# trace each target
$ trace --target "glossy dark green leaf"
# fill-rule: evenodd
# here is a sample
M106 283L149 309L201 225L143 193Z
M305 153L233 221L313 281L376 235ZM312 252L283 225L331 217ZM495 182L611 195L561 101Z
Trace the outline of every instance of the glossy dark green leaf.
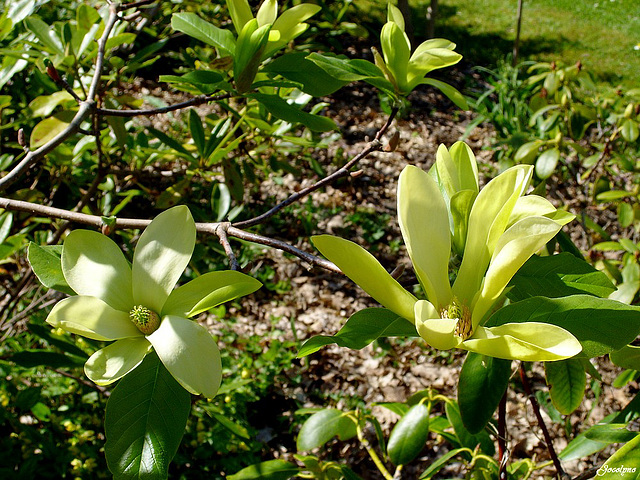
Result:
M81 357L66 355L61 353L32 349L14 353L9 359L16 364L25 368L30 368L39 366L43 366L51 368L72 368L81 366L85 363L86 359Z
M422 403L411 407L407 412L397 423L394 427L390 435L387 447L387 452L391 461L396 465L404 465L415 459L424 447L429 433L429 409Z
M623 368L640 371L640 346L627 345L621 349L614 352L611 352L609 356L611 361L615 364Z
M576 410L582 401L584 395L586 384L586 374L582 363L579 359L571 358L565 360L545 363L546 379L550 389L550 396L553 403L560 413L567 415Z
M191 405L191 395L179 385L162 364L155 353L151 351L137 368L120 380L116 387L112 392L106 407L105 426L106 440L105 451L108 467L116 480L167 479L170 462L176 453L184 432Z
M266 108L269 113L278 118L294 124L301 124L313 131L324 132L337 129L336 124L329 118L311 114L306 112L295 106L290 104L278 95L274 95L255 93L248 96L257 100Z
M380 308L369 308L360 311L351 316L337 334L332 336L316 336L307 340L300 349L297 357L302 357L312 354L324 346L335 343L340 346L352 349L361 349L368 345L378 338L383 337L413 337L418 336L414 325L407 320L386 309Z
M454 429L457 438L461 446L474 450L477 445L480 445L482 451L488 455L493 455L495 452L495 446L490 436L486 430L484 430L476 434L473 434L467 430L463 423L458 406L453 402L447 402L445 405L445 409L447 417Z
M236 423L221 413L214 410L210 408L205 408L205 410L208 414L231 432L236 435L245 439L250 439L250 436L246 428Z
M511 361L494 358L470 352L467 356L461 369L458 386L458 403L461 417L465 427L470 433L475 434L482 431L493 415L507 388L511 372Z
M230 480L286 480L296 476L296 474L300 472L300 468L294 464L283 460L270 460L265 462L264 462L247 467L234 474L227 477Z
M267 73L278 74L290 80L302 84L301 90L315 97L322 97L333 93L348 83L337 79L327 73L313 62L306 58L308 53L288 53L279 57L265 66L262 71Z
M520 268L509 284L510 289L507 295L512 302L517 302L535 296L541 296L554 298L586 293L605 298L615 291L615 287L604 273L597 270L586 262L569 253L559 253L561 254L541 257L534 255Z
M424 471L422 473L419 478L421 479L430 478L446 465L448 461L460 454L466 452L466 448L458 448L449 451L429 465L429 467Z
M46 287L71 295L75 295L75 292L70 288L65 279L62 270L61 259L62 245L50 246L40 246L30 241L27 253L27 257L33 271L41 283Z
M356 435L356 427L353 419L345 412L335 409L324 409L314 414L305 421L298 435L297 442L297 447L298 451L306 451L323 445L337 435L342 440L346 440Z
M195 109L190 109L189 114L189 129L195 145L201 157L204 155L205 141L205 135L203 126L200 117Z
M583 348L583 355L591 358L607 354L620 349L634 340L640 332L640 308L628 305L612 300L599 298L587 295L573 295L568 297L556 298L534 297L515 303L506 306L497 311L487 322L487 326L494 326L512 322L538 322L554 324L571 332L580 342Z

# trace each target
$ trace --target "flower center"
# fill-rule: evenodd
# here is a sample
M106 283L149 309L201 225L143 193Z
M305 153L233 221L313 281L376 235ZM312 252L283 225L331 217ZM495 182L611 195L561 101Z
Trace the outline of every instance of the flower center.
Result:
M457 320L455 335L459 337L464 341L472 335L472 330L471 313L469 309L466 305L462 304L455 298L454 298L451 304L441 310L441 318L453 319Z
M146 307L141 305L133 307L129 314L131 320L143 334L148 335L157 330L160 324L160 318L158 314Z

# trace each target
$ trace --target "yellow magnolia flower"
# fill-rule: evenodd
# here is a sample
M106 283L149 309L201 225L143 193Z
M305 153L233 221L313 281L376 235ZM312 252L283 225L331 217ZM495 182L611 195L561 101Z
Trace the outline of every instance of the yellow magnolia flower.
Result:
M559 213L547 200L537 196L523 196L531 178L533 168L527 165L513 167L492 180L475 196L477 185L477 169L469 165L474 159L459 147L455 162L442 151L432 176L414 166L407 166L400 175L398 189L398 216L403 237L417 277L428 300L419 300L401 287L367 251L352 242L327 235L313 237L314 245L349 277L386 308L414 323L420 336L437 349L460 348L498 358L532 361L552 361L571 357L581 352L581 345L569 332L557 326L538 322L510 323L495 327L483 327L484 323L515 273L529 258L549 241L572 216ZM454 284L450 284L448 269L454 233L460 222L454 220L465 215L465 204L468 211L462 261ZM457 216L450 214L457 194L467 191L474 192L470 201L462 202ZM443 191L450 200L448 206ZM440 179L440 187L433 177Z
M382 57L377 53L375 60L376 64L385 74L387 78L396 88L399 93L405 95L409 93L421 83L428 83L440 88L441 82L430 81L426 82L424 77L433 70L447 67L456 64L461 60L462 56L453 51L457 45L445 39L431 39L424 42L412 53L409 39L405 32L405 23L401 11L392 4L388 4L388 22L382 27L381 36Z
M65 240L62 257L62 270L67 283L78 295L63 300L54 306L46 321L54 327L95 340L115 341L94 353L85 364L85 373L97 385L108 385L123 377L139 365L149 351L154 350L170 374L190 393L214 397L221 383L221 358L216 342L206 329L189 318L222 303L253 292L261 286L260 282L239 272L229 271L207 273L176 289L174 287L189 262L195 245L196 229L194 221L187 207L178 206L159 214L143 232L135 249L131 266L118 246L109 238L97 232L82 230L72 231Z

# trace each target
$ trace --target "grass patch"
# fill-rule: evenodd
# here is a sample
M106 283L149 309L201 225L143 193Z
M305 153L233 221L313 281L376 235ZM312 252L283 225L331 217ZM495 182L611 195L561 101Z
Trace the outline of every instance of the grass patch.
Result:
M640 67L640 50L634 50L634 46L640 42L640 3L636 0L529 0L524 2L521 36L521 59L548 60L560 60L567 64L580 61L601 80L616 85L637 86ZM515 31L517 0L440 0L436 34L450 39L459 44L458 51L472 62L492 66L506 54L512 51ZM415 18L419 19L424 16L425 1L415 8Z

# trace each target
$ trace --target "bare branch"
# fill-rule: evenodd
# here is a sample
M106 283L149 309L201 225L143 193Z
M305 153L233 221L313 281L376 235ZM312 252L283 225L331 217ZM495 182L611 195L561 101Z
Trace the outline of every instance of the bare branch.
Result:
M101 228L103 224L102 217L45 206L28 202L0 197L0 207L9 210L26 212L53 218L58 218L80 224ZM245 231L231 226L225 230L228 236L275 248L291 254L301 259L311 265L318 266L336 273L341 273L338 267L331 262L301 250L285 242ZM116 218L115 228L126 229L143 229L150 224L152 220L120 218ZM198 232L218 235L219 222L212 222L208 223L196 223L196 228Z
M220 223L215 230L220 242L224 249L226 254L229 259L231 271L232 270L240 271L240 266L228 240L227 231L230 225L231 224L224 222L226 223Z
M266 212L254 218L234 223L233 227L244 228L254 226L263 222L287 206L305 197L311 193L333 182L338 179L349 175L351 169L361 160L373 152L382 150L384 147L380 140L391 124L398 110L394 109L389 116L386 123L377 133L373 141L369 142L365 148L342 167L338 170L310 186L297 192L286 199Z

